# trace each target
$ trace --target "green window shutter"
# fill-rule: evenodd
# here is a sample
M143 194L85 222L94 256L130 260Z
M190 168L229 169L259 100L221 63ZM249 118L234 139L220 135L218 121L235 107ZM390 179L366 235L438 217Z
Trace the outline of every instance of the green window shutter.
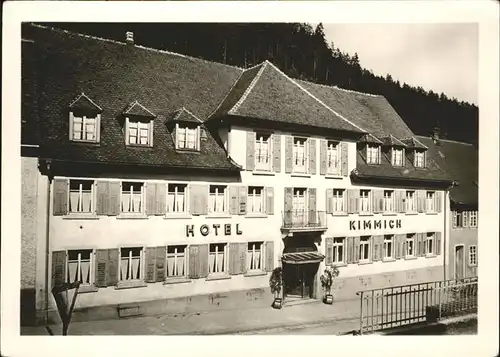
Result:
M237 243L230 243L229 246L229 262L228 266L229 270L229 274L234 275L236 275L240 273L240 269L239 248L239 244Z
M273 134L273 168L274 172L278 173L281 172L281 135L277 134Z
M146 262L146 275L145 279L147 283L152 283L156 282L156 247L147 247L146 250L145 258Z
M109 196L108 215L113 216L115 216L119 214L121 210L120 211L121 193L121 182L116 181L113 181L109 182Z
M286 136L285 139L285 173L291 173L293 170L293 137L291 136Z
M109 182L107 181L97 181L95 185L96 185L96 211L97 215L108 215L109 199Z
M353 263L358 263L360 259L359 253L360 245L360 237L358 236L354 237L353 238L353 247L354 245L353 252Z
M243 274L245 274L247 271L247 266L246 262L247 258L247 243L238 243L239 247L238 249L239 257L239 272Z
M436 232L435 235L435 253L436 255L440 255L441 253L441 232Z
M156 186L156 201L155 214L160 215L164 215L166 212L166 184L162 182L163 183L157 183Z
M347 142L341 142L341 165L342 175L346 177L347 177L349 173L348 170L348 146Z
M313 175L317 174L316 173L316 139L312 138L308 138L309 148L309 173Z
M327 188L326 191L326 210L327 214L332 214L333 212L333 189L331 188Z
M119 255L119 251L118 247L113 249L108 249L107 273L107 280L106 282L107 286L114 286L117 284L118 280L118 271Z
M156 185L157 184L149 182L145 184L146 188L146 214L148 215L152 215L156 214Z
M189 277L193 279L196 279L200 277L199 266L199 261L198 257L199 251L199 245L192 245L190 246L189 247Z
M266 204L265 209L266 207L266 213L269 215L273 215L274 213L274 187L267 187L265 188L266 196Z
M326 175L327 167L327 141L321 138L320 143L320 175Z
M331 265L333 262L333 238L325 238L325 264L327 265Z
M248 190L247 186L241 186L237 189L239 189L239 193L238 198L239 198L238 203L237 214L241 215L245 215L247 210L247 196Z
M52 251L52 280L51 284L52 288L62 285L66 280L66 265L67 253L64 249L60 251Z
M272 241L268 241L266 242L265 243L265 257L266 255L265 268L266 272L270 272L273 271L274 267L274 242Z
M207 244L202 244L204 245L199 245L198 258L199 272L199 276L200 278L204 278L208 276L208 263L209 245Z
M68 212L69 183L69 179L54 179L53 184L53 215L66 215Z
M106 287L107 285L108 258L108 249L97 249L95 253L95 285L98 287Z
M156 282L161 282L165 281L165 274L166 252L166 247L164 246L158 246L156 249Z
M348 200L348 212L349 214L358 213L359 208L358 207L359 193L359 189L349 189L347 190Z
M246 160L246 170L251 171L255 170L255 149L256 133L252 131L248 131L247 134L247 138L246 153L247 151Z
M239 187L237 186L229 186L229 199L230 201L229 206L229 210L230 214L234 215L239 214Z
M443 192L439 191L436 191L435 194L435 206L436 212L440 213L442 210L442 202Z

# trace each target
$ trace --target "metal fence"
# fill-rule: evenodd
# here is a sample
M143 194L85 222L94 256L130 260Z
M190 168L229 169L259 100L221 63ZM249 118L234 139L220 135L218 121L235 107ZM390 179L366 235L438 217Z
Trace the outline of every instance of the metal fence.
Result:
M422 322L435 322L445 317L449 317L477 311L477 289L478 279L476 277L467 279L439 281L384 288L361 291L356 294L360 296L361 311L360 316L360 334Z
M326 211L306 210L292 210L290 211L283 211L282 214L283 221L282 222L282 228L291 229L318 228L326 227Z

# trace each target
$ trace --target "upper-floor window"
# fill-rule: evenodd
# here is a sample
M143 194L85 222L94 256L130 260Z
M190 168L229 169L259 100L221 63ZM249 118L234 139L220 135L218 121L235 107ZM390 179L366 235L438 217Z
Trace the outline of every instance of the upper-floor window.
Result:
M293 172L303 173L307 173L307 138L302 138L294 137L293 146Z
M371 191L369 190L360 190L360 212L371 212Z
M187 245L173 245L167 247L167 253L166 276L167 279L172 278L179 278L187 276Z
M426 194L426 211L429 212L434 212L436 211L435 202L435 192L431 191L427 191Z
M121 213L140 213L144 211L144 183L140 182L122 182L121 189Z
M127 145L131 145L152 146L153 130L153 120L145 120L127 117L126 124L126 135Z
M69 183L69 213L89 213L93 212L93 195L94 181L88 180L77 180L71 179Z
M177 184L173 183L168 185L167 200L167 213L183 213L187 212L187 184Z
M405 206L406 204L406 212L415 212L416 210L415 195L415 191L406 191Z
M380 147L379 145L367 144L367 163L370 164L378 164L380 161Z
M333 189L333 203L332 201L333 207L333 212L344 212L345 204L345 190L343 189Z
M476 211L470 211L469 214L469 227L473 228L477 227L477 222L478 212Z
M228 192L227 186L217 185L210 185L209 192L209 212L214 213L222 213L228 211Z
M384 253L383 254L383 258L386 259L391 259L393 258L394 240L394 236L392 235L386 235L384 236L383 249Z
M71 140L75 141L98 142L98 131L100 120L100 114L95 114L90 116L82 115L75 115L71 111L70 130L70 135Z
M406 250L404 253L406 258L407 257L411 257L415 256L415 234L407 234L406 239Z
M83 285L93 285L92 261L93 251L90 249L84 249L82 250L68 250L67 255L67 282L70 283L79 282Z
M469 247L469 266L476 266L477 264L477 247L476 245L472 245L470 246Z
M343 263L344 261L344 248L345 238L334 238L333 241L333 252L332 257L333 263Z
M228 243L218 243L214 244L209 244L209 274L227 274L228 268Z
M420 168L424 168L425 166L425 152L422 150L416 150L414 154L414 166Z
M384 212L393 212L394 210L394 191L390 190L384 190L383 209Z
M264 203L265 203L264 187L250 186L248 187L247 208L249 213L265 213Z
M371 253L370 244L370 236L365 236L360 238L359 251L359 261L361 262L365 261L365 262L370 260Z
M433 255L434 253L435 237L434 233L427 233L426 235L426 239L424 244L425 254L428 255Z
M292 206L294 211L299 212L304 212L307 210L306 199L307 194L306 196L307 189L305 188L294 188L293 191L293 197Z
M144 251L142 247L134 247L130 248L120 248L120 281L135 281L143 279Z
M266 133L256 133L255 150L255 168L258 170L269 171L271 168L271 135Z
M247 246L247 270L252 271L263 271L264 269L263 242L249 242Z
M328 141L327 146L327 173L330 174L338 174L340 173L341 161L341 157L340 153L341 147L340 143L335 141Z
M392 151L392 156L391 161L393 166L403 166L404 150L405 149L399 148L393 148Z
M199 126L184 126L177 123L176 126L176 148L181 149L198 150L199 146Z

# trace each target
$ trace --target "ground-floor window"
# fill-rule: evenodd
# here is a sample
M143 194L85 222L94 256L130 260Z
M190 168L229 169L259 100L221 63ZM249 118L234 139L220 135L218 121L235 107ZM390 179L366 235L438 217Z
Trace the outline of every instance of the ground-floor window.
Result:
M360 238L359 253L359 261L361 262L370 260L370 238L369 236L365 236Z
M433 255L434 253L434 237L435 237L434 233L428 233L426 234L425 249L425 255Z
M414 257L415 255L415 235L413 234L408 234L406 237L406 248L405 257Z
M260 271L264 270L263 247L264 246L263 242L249 242L247 249L247 271Z
M142 247L134 247L130 248L120 248L120 281L143 280L143 265L144 253Z
M166 275L167 279L170 278L178 278L187 276L187 245L175 245L173 246L167 246L167 256Z
M385 235L384 238L383 248L384 250L384 254L383 258L386 259L392 259L393 257L394 237L393 235Z
M344 261L344 246L345 238L334 238L333 243L333 256L332 254L333 259L333 263L343 263Z
M227 273L227 243L216 243L209 245L209 274L223 274Z
M92 262L92 255L93 251L89 249L84 250L68 250L67 255L67 282L70 283L79 282L83 285L93 285Z
M475 245L471 245L473 246L469 246L469 266L476 266L477 264L477 246Z

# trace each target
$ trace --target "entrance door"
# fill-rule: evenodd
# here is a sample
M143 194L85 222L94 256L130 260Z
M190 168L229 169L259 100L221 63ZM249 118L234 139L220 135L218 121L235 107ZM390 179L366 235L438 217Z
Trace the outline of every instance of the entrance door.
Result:
M455 279L463 279L464 277L464 246L462 245L460 246L456 246L455 249Z
M283 268L284 290L286 296L293 296L303 298L307 298L312 297L312 292L315 272L312 266L315 264L284 264Z

